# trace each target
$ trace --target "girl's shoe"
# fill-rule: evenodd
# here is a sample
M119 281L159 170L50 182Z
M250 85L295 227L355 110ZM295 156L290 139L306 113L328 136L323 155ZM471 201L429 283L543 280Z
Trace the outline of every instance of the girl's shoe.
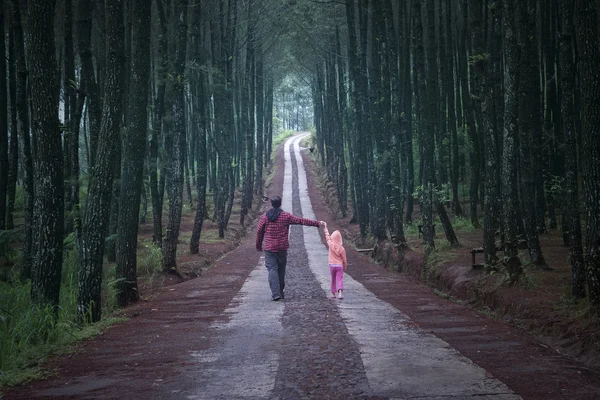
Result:
M342 293L341 290L338 294L338 299L343 299L344 298Z
M329 296L329 299L336 299L336 295L335 294L331 294L333 295Z

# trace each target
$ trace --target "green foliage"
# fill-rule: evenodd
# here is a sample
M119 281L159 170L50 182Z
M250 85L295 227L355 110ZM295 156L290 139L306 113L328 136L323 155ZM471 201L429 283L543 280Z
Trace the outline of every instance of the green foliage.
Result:
M163 257L161 248L155 244L151 242L138 249L137 256L137 269L138 275L153 277L160 275L162 272Z
M15 212L22 212L24 209L24 190L22 186L18 185L17 184L16 188L14 206Z
M279 118L277 116L273 116L272 122L273 126L273 135L275 138L282 134L284 130L283 129L283 121Z
M473 226L473 225L469 219L465 217L455 217L453 221L452 220L452 225L455 231L458 232L473 232L476 230Z
M15 279L8 282L0 282L0 387L15 385L44 375L41 365L49 355L69 351L70 347L78 341L101 333L106 327L123 320L109 317L96 324L85 324L81 326L77 323L78 259L73 236L68 236L65 240L65 249L62 273L60 298L58 307L47 306L43 307L33 304L30 297L31 287L29 282L24 284ZM106 289L105 298L114 297L114 290Z
M0 260L4 259L7 264L13 264L17 256L18 252L14 248L14 244L22 241L24 236L21 228L17 228L10 230L0 230Z
M287 139L295 134L295 132L291 130L285 130L280 134L275 137L273 141L273 146L274 148L281 144L282 143Z

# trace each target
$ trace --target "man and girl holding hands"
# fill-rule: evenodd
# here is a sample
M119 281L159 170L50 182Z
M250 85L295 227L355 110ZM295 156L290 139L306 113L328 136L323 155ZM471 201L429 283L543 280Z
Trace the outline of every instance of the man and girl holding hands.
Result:
M278 301L284 299L285 275L287 260L287 251L289 247L288 233L290 225L323 226L329 252L328 260L331 276L331 298L343 299L343 276L347 266L346 254L343 244L341 233L336 230L330 236L326 222L297 217L281 209L281 196L272 196L271 201L271 209L261 216L258 226L256 237L256 248L259 252L265 250L265 265L268 271L268 281L270 286L272 301Z

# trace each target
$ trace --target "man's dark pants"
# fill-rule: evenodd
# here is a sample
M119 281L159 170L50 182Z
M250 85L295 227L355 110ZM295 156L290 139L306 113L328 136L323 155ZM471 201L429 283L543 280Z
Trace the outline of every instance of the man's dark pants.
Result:
M272 299L282 298L285 285L285 275L287 259L287 251L273 252L269 251L265 251L265 265L268 271L268 279L272 294Z

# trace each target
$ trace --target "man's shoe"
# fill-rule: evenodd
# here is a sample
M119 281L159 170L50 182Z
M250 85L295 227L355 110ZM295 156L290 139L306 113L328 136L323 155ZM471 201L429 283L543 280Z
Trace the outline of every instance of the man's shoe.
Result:
M282 297L278 296L273 298L272 297L272 301L278 301L282 299Z

